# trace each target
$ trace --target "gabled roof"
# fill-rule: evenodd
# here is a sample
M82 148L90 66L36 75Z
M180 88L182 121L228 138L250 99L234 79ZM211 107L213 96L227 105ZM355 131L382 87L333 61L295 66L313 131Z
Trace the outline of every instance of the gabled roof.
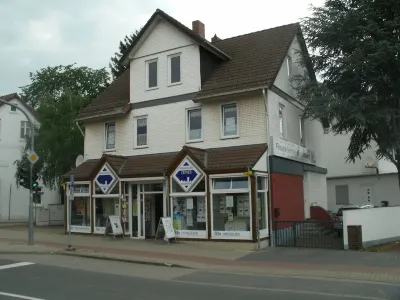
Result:
M31 114L35 117L37 117L37 112L23 100L21 99L17 93L12 93L7 95L1 96L0 95L0 99L4 100L4 101L8 102L14 99L17 99ZM0 102L0 107L5 104Z
M75 181L85 181L94 178L104 163L107 162L113 169L116 174L121 178L164 176L171 174L183 158L188 154L205 172L212 173L217 173L222 171L231 170L235 171L240 170L244 171L256 164L267 149L267 144L255 144L251 145L236 146L217 148L201 149L192 147L184 146L180 152L163 153L143 155L127 156L103 155L101 159L89 160L62 176L67 179L70 175L75 175Z
M195 32L172 17L161 10L157 9L139 33L131 46L121 58L119 61L126 65L129 63L129 58L130 54L135 47L140 42L142 38L146 38L150 33L148 29L150 29L156 23L159 18L163 19L167 21L181 31L189 36L201 46L215 55L225 60L229 60L230 59L229 55L224 52L220 49Z
M300 31L300 27L299 23L295 23L230 38L216 41L212 44L230 55L231 60L224 62L215 70L202 87L202 88L196 96L194 100L216 95L262 88L270 88L274 83L282 64L295 37Z
M96 98L86 107L81 110L76 118L77 121L86 120L84 121L96 120L103 117L115 117L122 116L126 114L131 110L130 97L130 93L129 89L130 85L130 73L128 68L115 80L110 84L104 92L103 92Z

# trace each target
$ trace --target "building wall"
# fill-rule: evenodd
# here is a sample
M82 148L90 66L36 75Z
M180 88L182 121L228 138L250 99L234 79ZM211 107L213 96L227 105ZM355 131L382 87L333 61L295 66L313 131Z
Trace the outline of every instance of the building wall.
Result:
M21 150L25 144L24 140L20 138L21 121L25 121L26 118L20 111L12 112L9 106L3 104L0 108L0 184L0 220L27 220L28 216L29 198L29 191L23 188L17 188L15 179L16 169L14 162L21 158ZM58 204L60 200L59 195L57 191L51 191L43 187L42 206L46 208L48 204ZM16 98L8 103L17 104L23 109L22 105ZM25 110L32 119L33 117L29 111ZM40 180L38 184L43 185Z
M353 225L357 225L361 226L362 232L362 240L364 248L379 244L382 244L398 240L400 237L399 226L400 228L400 218L398 217L400 213L400 206L395 207L385 207L368 209L348 210L343 212L343 228L345 229L349 226ZM343 229L344 247L347 250L349 246L347 230L344 230Z
M349 203L357 205L358 204L370 203L375 205L380 206L382 201L389 201L390 206L400 205L400 193L397 175L397 174L374 175L370 176L356 176L345 178L336 178L327 180L328 200L328 206L329 210L336 212L343 204L336 204L336 186L347 185L349 192ZM371 201L369 203L366 195L366 189L370 189L372 197Z
M132 103L142 102L149 100L190 93L199 91L201 87L200 70L200 53L199 46L193 42L190 38L165 21L160 21L149 36L135 54L130 63L131 80L130 83L130 99ZM168 86L168 55L181 53L181 77L182 83L177 85ZM158 89L146 90L146 61L156 58L158 58Z
M310 172L304 172L304 192L305 210L305 214L306 218L310 218L310 206L315 205L319 206L327 210L328 208L327 190L327 186L326 175L318 173Z
M274 220L279 221L298 221L304 220L305 215L304 212L303 180L302 176L289 175L286 174L272 173L271 178L272 205L273 209L280 208L280 217L274 217ZM274 214L274 210L270 213Z
M208 148L233 146L263 143L267 143L267 137L266 132L267 128L265 110L265 106L261 93L256 94L236 96L231 97L229 101L214 101L202 104L196 104L191 100L158 106L155 106L133 110L128 117L110 121L116 121L116 150L110 153L121 155L138 155L154 153L163 153L176 151L180 151L183 145L187 145L200 148ZM86 124L85 139L85 158L100 158L104 150L104 141L105 123L109 121L90 123ZM238 119L239 137L230 139L221 139L221 105L236 102L238 109ZM201 107L203 120L203 141L194 143L190 142L186 143L186 121L187 108ZM148 116L148 148L134 149L134 118L140 116Z

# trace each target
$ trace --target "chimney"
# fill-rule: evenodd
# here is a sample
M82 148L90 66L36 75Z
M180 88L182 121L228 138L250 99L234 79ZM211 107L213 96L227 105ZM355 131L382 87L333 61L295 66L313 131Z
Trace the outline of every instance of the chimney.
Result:
M205 38L205 26L201 21L197 20L192 22L192 30L196 33L200 35L201 37Z
M215 33L214 37L211 38L211 42L216 42L221 40Z

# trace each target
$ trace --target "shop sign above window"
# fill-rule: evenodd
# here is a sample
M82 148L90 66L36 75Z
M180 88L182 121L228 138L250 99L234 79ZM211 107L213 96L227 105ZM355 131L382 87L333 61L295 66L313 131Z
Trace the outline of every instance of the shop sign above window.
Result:
M185 192L190 192L202 178L204 175L202 171L194 164L187 158L185 158L178 167L173 174L173 178L181 187Z
M115 175L109 168L107 165L104 165L99 173L96 177L95 181L96 183L100 188L103 192L104 194L108 194L109 192L114 186L117 181L117 177Z

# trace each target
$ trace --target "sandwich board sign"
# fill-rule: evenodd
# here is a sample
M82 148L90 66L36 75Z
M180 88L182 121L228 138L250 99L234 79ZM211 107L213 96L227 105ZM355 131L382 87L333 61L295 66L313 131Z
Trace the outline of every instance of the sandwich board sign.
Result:
M119 216L111 215L107 217L106 224L105 234L103 235L113 235L115 239L115 236L120 235L124 236L123 230L122 228L121 221Z
M169 243L170 239L174 239L176 242L176 235L173 226L172 218L170 217L161 217L159 221L155 237L155 241L157 239L158 235L164 233L164 240Z

